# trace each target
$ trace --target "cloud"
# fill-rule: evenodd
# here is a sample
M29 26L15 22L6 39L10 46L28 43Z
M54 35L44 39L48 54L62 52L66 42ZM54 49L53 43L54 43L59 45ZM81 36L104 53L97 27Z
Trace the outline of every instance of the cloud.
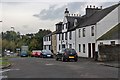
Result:
M85 9L87 5L95 5L96 7L103 6L108 6L109 4L109 6L113 4L115 2L71 2L67 3L67 4L60 7L57 6L59 5L52 5L48 7L50 8L46 9L40 10L42 11L38 14L34 14L34 16L42 20L51 20L62 19L64 15L64 11L67 6L68 10L69 8L70 14L73 14L77 12L78 14L82 14L82 16L85 12ZM60 4L62 4L61 2Z
M40 10L42 11L38 14L36 14L32 15L42 20L54 20L63 18L64 14L64 11L67 6L69 10L70 8L70 12L75 13L76 11L77 13L79 9L80 10L82 4L83 6L83 1L82 3L80 2L73 2L71 3L66 4L68 5L64 5L60 7L57 6L59 5L52 5L48 7L50 8L46 9ZM85 5L85 2L84 3Z
M40 10L42 11L38 14L36 14L33 16L40 18L42 20L53 20L61 18L63 15L63 13L65 6L59 7L61 8L57 8L56 9L57 5L52 5L48 8L50 9L46 9Z

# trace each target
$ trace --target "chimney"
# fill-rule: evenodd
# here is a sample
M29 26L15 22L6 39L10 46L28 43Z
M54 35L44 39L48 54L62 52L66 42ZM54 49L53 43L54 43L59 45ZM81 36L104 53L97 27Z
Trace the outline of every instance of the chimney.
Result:
M90 9L92 7L90 4Z
M86 11L86 13L87 17L91 16L93 14L97 11L102 10L97 7L96 6L96 9L94 5L92 9L92 7L91 4L89 9L87 6Z
M66 8L64 14L66 16L70 15L69 14L68 8Z
M75 17L75 14L74 15Z

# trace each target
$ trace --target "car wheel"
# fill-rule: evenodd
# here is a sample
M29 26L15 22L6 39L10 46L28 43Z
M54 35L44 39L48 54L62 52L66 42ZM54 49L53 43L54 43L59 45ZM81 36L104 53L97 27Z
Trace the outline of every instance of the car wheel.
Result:
M79 59L75 59L75 62L79 61L77 60Z
M65 62L65 58L63 56L62 58L62 62Z
M57 61L60 59L56 58L56 62Z

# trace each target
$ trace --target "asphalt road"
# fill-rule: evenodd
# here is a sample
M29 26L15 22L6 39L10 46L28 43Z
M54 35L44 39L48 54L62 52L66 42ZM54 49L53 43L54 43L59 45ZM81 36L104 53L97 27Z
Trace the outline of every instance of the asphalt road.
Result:
M78 62L69 62L55 61L55 59L35 58L22 58L18 57L20 58L11 58L10 60L12 63L12 65L9 70L8 68L5 72L3 69L3 75L6 76L8 77L6 78L118 78L118 68L111 67L100 65L99 62L95 62L91 60L87 59L79 59Z

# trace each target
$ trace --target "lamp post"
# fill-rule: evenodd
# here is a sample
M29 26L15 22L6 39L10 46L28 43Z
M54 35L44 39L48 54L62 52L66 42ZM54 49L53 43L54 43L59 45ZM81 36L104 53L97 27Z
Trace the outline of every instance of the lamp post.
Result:
M14 32L15 29L12 25L11 30L12 28L12 32ZM14 34L11 35L13 36L12 39L13 37L12 42L14 42ZM13 48L13 53L14 51L14 46Z

